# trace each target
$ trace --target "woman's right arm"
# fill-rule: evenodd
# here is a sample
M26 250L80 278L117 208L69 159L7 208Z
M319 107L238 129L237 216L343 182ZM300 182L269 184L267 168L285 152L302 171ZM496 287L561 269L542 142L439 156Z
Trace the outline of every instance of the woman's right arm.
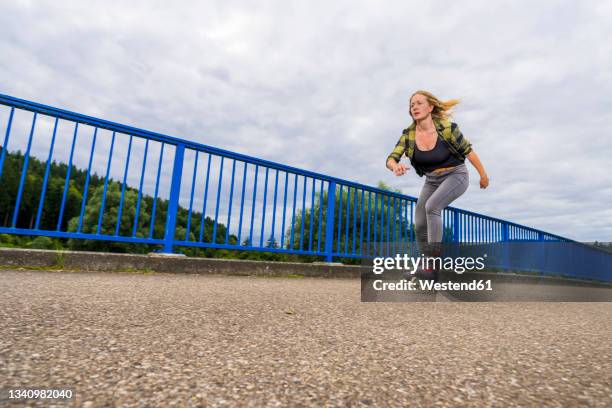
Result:
M403 133L400 138L391 154L388 157L386 163L386 167L391 171L397 176L403 175L409 170L407 166L399 162L402 156L405 152L406 147L406 143L405 134Z
M386 166L389 170L393 172L396 176L400 176L405 174L409 169L407 166L402 163L400 163L396 162L394 158L389 158L387 161Z

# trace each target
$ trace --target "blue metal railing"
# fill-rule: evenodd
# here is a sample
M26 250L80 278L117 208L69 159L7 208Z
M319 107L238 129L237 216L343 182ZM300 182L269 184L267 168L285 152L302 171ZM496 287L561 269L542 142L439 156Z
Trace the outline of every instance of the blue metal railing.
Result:
M0 226L1 233L159 245L163 252L172 253L176 247L194 247L274 252L320 256L331 262L335 258L360 258L366 256L369 246L380 245L380 253L412 249L415 240L414 213L416 198L241 154L0 94L0 104L5 105L6 127L0 159L0 187L7 175L2 172L8 152L16 152L23 162L9 224ZM448 206L443 212L445 242L484 243L528 241L571 242L571 240L526 226ZM59 167L50 164L62 161L61 152L67 159L59 209L48 207L50 171ZM33 154L45 162L44 175L39 185L28 180L28 163ZM21 205L23 194L39 192L34 221L29 222ZM27 135L23 157L16 138L20 132ZM86 173L79 175L82 186L75 186L79 162ZM93 177L98 185L92 190ZM25 125L30 120L27 133Z

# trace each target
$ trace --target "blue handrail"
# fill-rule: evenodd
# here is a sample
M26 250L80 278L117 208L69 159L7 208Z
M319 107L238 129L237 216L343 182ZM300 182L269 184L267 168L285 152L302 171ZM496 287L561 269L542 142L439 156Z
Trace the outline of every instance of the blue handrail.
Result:
M392 243L384 248L387 252L412 249L415 238L413 217L416 198L366 185L217 148L1 94L0 104L10 108L0 162L0 184L3 179L3 168L9 153L9 139L13 147L17 141L11 136L24 110L33 113L15 204L9 225L0 225L0 233L161 245L162 251L170 253L178 246L273 252L321 256L330 262L337 257L358 258L369 256L367 249L372 244ZM443 213L446 242L485 243L525 241L574 242L567 238L497 218L449 206ZM34 225L30 225L20 218L22 197L27 188L28 162L33 151L40 152L47 133L37 132L37 121L51 120L54 124L49 148L44 154L46 165ZM45 212L45 200L49 195L48 183L52 157L57 154L58 123L65 122L74 127L69 148L70 152L59 213ZM82 155L87 158L84 189L76 214L67 214L72 172L78 172L73 162ZM103 173L103 185L91 192L92 176ZM136 183L130 183L130 164L133 160L138 175ZM42 215L54 220L54 229L41 224ZM112 135L110 149L105 152L102 141ZM123 164L116 159L118 152L128 150ZM110 174L115 167L123 171L115 181ZM164 223L156 227L156 220L165 213ZM144 143L144 152L136 146L140 141ZM81 131L88 127L94 128L91 133ZM110 199L120 189L120 197ZM65 217L76 217L73 223ZM99 157L106 157L102 165Z

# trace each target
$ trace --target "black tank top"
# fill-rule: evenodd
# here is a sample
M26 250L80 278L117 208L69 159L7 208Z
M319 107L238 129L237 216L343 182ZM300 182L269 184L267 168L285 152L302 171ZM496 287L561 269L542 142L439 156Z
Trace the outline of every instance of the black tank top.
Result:
M438 137L435 145L433 149L427 151L423 151L419 149L415 142L414 160L424 171L429 172L441 168L457 166L465 162L453 156L445 143Z

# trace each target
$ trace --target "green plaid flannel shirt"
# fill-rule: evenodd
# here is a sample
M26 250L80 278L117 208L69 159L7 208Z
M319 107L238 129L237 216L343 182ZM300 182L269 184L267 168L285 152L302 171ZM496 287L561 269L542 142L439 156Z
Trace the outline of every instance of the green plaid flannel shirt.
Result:
M472 150L472 146L468 139L463 136L457 124L448 120L443 120L433 119L438 135L446 144L453 155L463 161ZM404 129L400 138L392 152L387 158L386 162L391 158L398 162L404 154L409 158L411 164L415 169L419 176L423 176L426 172L416 164L413 159L415 146L416 124L414 121L408 128Z

